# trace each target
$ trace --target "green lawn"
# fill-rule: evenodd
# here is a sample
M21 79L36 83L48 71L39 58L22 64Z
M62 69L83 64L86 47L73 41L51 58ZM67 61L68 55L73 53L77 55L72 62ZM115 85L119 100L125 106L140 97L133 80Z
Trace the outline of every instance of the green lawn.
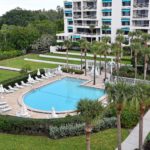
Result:
M0 70L0 82L6 80L7 80L20 75L20 73L19 72L11 71L4 70Z
M0 134L0 149L5 150L84 150L85 148L85 136L83 136L68 138L57 140L52 140L45 137L24 136L20 135L14 135ZM110 129L92 135L91 140L91 150L114 150L116 146L117 143L116 138L117 140L116 133L117 133L116 129ZM122 130L123 138L124 139L127 137L128 133L128 131L126 130Z
M0 65L2 66L6 66L11 67L21 68L26 65L30 65L32 70L35 70L39 68L54 68L58 66L55 64L51 64L39 63L35 62L25 61L24 58L38 58L38 55L30 54L28 55L22 56L10 59L8 59L0 61Z

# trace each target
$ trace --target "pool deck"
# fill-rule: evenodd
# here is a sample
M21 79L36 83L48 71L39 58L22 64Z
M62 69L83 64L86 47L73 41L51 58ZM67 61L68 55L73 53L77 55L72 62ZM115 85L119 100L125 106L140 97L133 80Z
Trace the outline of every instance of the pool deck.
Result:
M102 72L102 75L98 76L96 79L96 85L93 85L93 77L89 76L91 75L84 76L86 75L79 75L69 74L63 73L63 75L58 75L54 77L48 79L44 79L44 80L34 84L35 85L25 87L16 91L16 92L8 94L4 94L3 97L2 101L6 101L7 102L10 107L11 105L12 110L4 114L15 116L16 116L16 114L21 108L22 102L22 98L24 94L32 90L40 87L53 82L57 80L59 80L66 77L72 77L74 78L88 80L88 82L86 82L84 86L92 87L96 88L105 89L105 86L103 81L104 77L104 72ZM51 114L35 112L35 111L28 110L30 115L31 115L31 118L44 118L46 119L51 118ZM59 117L65 117L67 115L74 115L75 113L76 112L72 113L59 114ZM104 99L104 101L106 100L106 96L105 95L102 99L102 102Z

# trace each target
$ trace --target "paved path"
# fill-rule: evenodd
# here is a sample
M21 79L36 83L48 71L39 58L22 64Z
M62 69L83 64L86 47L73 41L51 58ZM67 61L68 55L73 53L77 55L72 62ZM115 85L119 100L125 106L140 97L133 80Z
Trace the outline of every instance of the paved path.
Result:
M68 54L71 55L75 55L80 56L82 54L78 53L69 52ZM56 52L58 51L52 53L57 54L62 54L66 55L66 52ZM93 57L93 54L91 54L87 53L87 56L92 57ZM112 59L116 58L113 56L107 56L107 58L111 58L109 59L114 58ZM104 56L101 57L104 58Z
M137 124L137 126L132 130L130 134L122 144L122 150L133 150L137 148L138 148L139 140L139 124ZM144 141L150 131L150 110L145 114L144 119L143 134L143 144L144 142Z
M15 71L20 72L21 70L22 69L14 68L10 67L0 66L0 69L5 70Z

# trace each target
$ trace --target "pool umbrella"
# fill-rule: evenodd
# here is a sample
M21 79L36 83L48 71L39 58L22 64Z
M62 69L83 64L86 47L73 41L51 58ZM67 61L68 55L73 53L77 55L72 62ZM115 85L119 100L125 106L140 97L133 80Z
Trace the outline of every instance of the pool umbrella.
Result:
M58 116L56 113L55 108L53 106L51 112L52 118L57 118Z
M41 74L39 68L37 71L37 76L40 76Z

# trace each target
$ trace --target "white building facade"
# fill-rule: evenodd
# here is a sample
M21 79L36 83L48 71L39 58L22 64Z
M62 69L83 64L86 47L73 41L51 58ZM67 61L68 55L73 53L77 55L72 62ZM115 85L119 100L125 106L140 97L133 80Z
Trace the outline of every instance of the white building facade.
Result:
M128 32L131 31L137 30L141 30L145 32L150 33L150 0L72 0L70 1L64 1L64 33L58 34L57 35L57 42L61 42L65 40L70 39L73 41L77 41L83 38L88 40L89 41L100 41L103 36L106 35L111 37L111 42L115 42L116 32L119 28L123 30L126 37L128 40ZM105 29L104 26L108 26Z

